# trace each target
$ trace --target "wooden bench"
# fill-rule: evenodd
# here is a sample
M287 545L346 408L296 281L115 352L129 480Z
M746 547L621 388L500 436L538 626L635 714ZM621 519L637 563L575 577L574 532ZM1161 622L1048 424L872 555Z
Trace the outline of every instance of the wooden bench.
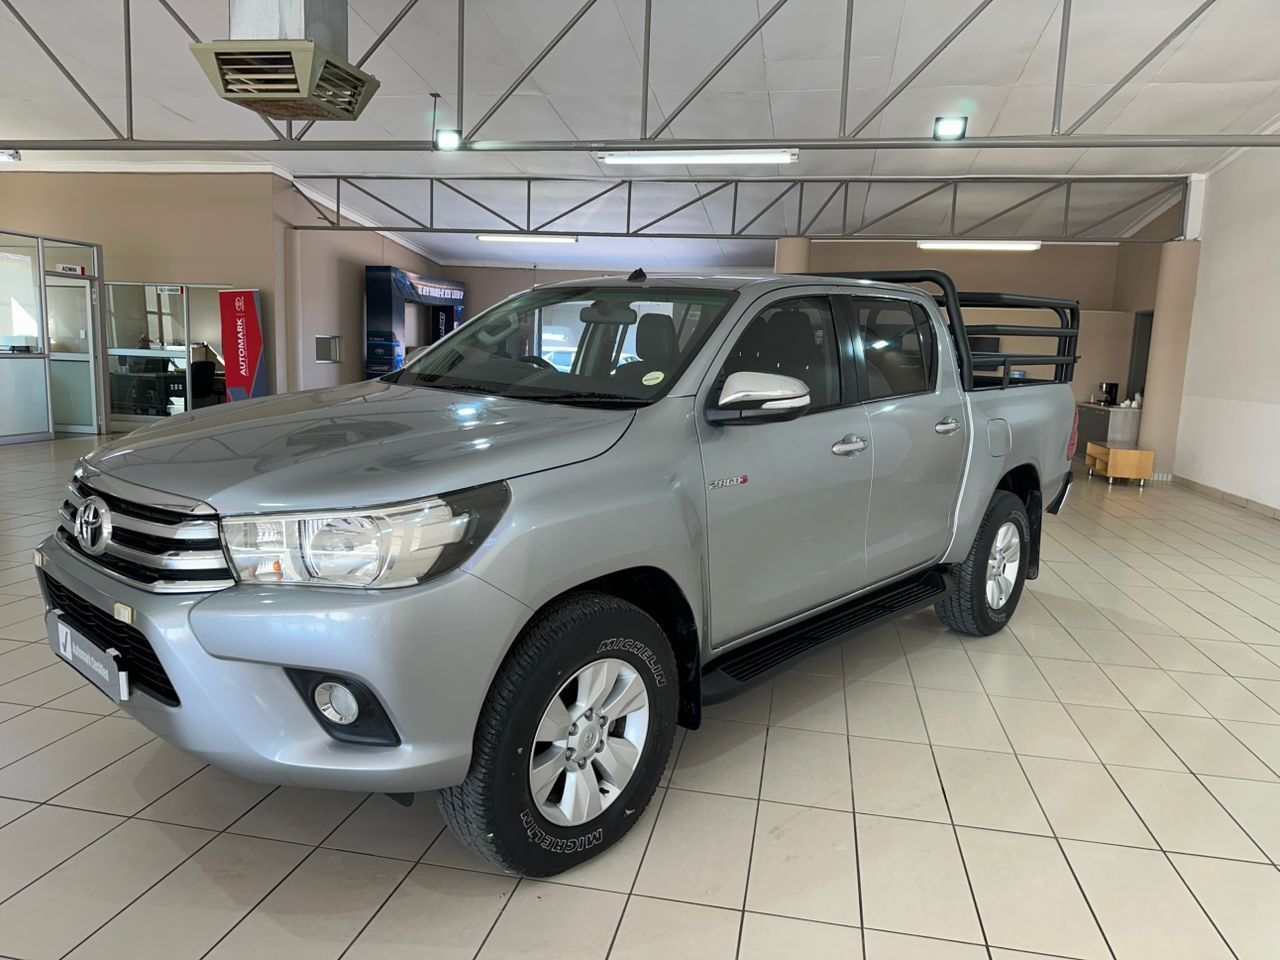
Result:
M1090 475L1097 474L1107 477L1110 485L1116 478L1127 479L1137 479L1140 485L1145 485L1145 480L1153 478L1154 468L1154 451L1131 448L1112 447L1102 443L1088 442L1086 449L1085 464Z

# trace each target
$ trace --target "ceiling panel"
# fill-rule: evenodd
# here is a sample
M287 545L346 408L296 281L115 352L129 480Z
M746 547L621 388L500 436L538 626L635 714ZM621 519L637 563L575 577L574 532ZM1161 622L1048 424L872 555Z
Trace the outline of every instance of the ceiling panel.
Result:
M1096 149L805 151L798 164L777 168L602 168L589 153L478 153L445 155L346 151L288 154L263 148L255 154L146 154L146 159L266 159L298 173L515 174L584 177L667 174L792 176L1024 174L1182 174L1207 171L1229 154L1221 149ZM1270 128L1280 117L1280 23L1275 0L1221 0L1092 118L1081 133L1253 132ZM935 115L965 113L973 136L1045 134L1050 129L1058 48L1061 0L996 0L861 136L926 136ZM790 0L686 109L667 134L693 138L819 138L839 133L846 0ZM637 137L640 129L640 70L644 4L630 0L599 0L483 128L482 139L599 140ZM433 106L440 126L457 125L456 3L420 2L367 64L383 85L359 122L317 124L310 138L428 140ZM260 118L216 98L188 50L188 37L157 2L134 2L136 130L148 138L266 138ZM1064 96L1063 125L1070 125L1197 6L1199 0L1074 0ZM978 0L855 0L846 127L860 122L974 6ZM653 53L648 118L658 126L770 6L771 0L653 0ZM465 122L471 126L579 8L583 0L467 0ZM0 135L15 138L99 138L108 131L7 13L0 11ZM124 125L121 5L90 0L14 0L116 124ZM705 264L747 254L767 262L758 241L692 241L675 249L646 238L610 250L667 250L653 257L701 257ZM403 0L351 0L351 59L358 58L403 6ZM170 0L200 37L211 40L227 34L226 0ZM797 190L761 218L752 231L792 230L831 188L814 183L801 210ZM992 227L1035 234L1054 221L1055 196L1014 211ZM708 229L726 216L726 196L717 195L672 218L691 231ZM648 189L636 202L636 216L657 216L689 195L687 184ZM849 189L850 218L873 217L890 206L891 189ZM960 220L973 223L998 210L1003 194L975 189L961 196ZM567 217L575 229L591 230L618 217L618 196ZM892 231L938 220L938 197L893 217ZM538 204L572 206L583 185L548 185ZM844 191L813 229L833 230L844 205ZM429 241L461 257L462 238ZM556 255L590 261L592 243ZM488 259L524 254L484 247ZM88 162L93 154L48 154ZM523 210L519 196L499 200Z
M1006 86L1017 82L1057 7L1057 0L996 0L918 77L920 85L945 86L961 83L973 86ZM895 84L905 78L976 6L976 0L908 0L892 78Z
M1213 5L1188 33L1175 52L1165 60L1155 77L1158 82L1186 82L1221 83L1241 81L1280 81L1280 49L1277 5L1273 0L1230 0ZM1249 24L1249 29L1242 29L1241 24Z

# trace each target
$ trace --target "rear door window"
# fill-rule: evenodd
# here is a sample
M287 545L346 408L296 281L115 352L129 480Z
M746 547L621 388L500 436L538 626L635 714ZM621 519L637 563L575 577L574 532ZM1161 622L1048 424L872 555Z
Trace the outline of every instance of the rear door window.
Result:
M853 298L853 307L861 338L866 371L868 398L874 400L927 392L935 387L937 373L937 345L934 330L928 314L920 305L909 301L871 298Z

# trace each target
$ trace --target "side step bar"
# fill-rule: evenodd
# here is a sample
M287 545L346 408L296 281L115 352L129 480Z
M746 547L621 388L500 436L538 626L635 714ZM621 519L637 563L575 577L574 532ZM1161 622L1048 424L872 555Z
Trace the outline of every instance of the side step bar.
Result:
M946 597L953 587L951 575L940 567L870 592L823 613L737 648L711 662L704 670L701 683L703 704L720 702L788 667L793 660L816 650L829 642L843 639L932 604Z

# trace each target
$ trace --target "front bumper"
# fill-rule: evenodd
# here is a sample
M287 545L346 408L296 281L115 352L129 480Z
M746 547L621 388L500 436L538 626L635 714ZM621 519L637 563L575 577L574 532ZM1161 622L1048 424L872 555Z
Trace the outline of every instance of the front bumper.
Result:
M234 587L209 595L163 595L140 590L106 575L51 538L39 546L44 572L81 598L111 615L117 602L134 608L134 626L146 636L180 698L180 706L168 706L138 690L122 708L166 741L213 764L251 779L273 783L358 791L413 792L457 784L468 770L476 720L495 670L531 612L525 605L460 569L421 586L380 592L302 587ZM335 673L358 679L377 695L402 740L398 746L369 746L337 742L320 726L285 673L286 666Z

